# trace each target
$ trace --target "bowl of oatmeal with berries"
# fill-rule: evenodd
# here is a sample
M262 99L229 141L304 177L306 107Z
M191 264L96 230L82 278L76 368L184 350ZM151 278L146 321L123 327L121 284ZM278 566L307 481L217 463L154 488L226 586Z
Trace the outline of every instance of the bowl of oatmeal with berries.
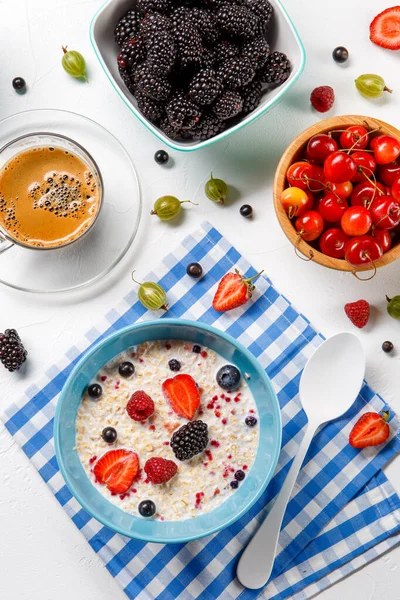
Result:
M161 319L128 327L99 342L81 358L66 382L57 407L55 422L55 439L57 460L70 491L91 515L114 530L128 536L154 542L183 542L208 535L232 523L251 507L268 484L273 474L280 450L281 426L279 405L267 375L253 355L230 336L209 326L185 320Z

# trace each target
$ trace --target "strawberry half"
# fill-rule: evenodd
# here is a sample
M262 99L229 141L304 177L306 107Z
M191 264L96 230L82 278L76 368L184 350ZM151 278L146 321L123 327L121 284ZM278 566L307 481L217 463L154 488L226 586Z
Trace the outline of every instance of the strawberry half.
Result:
M162 383L162 389L165 396L174 412L179 415L184 417L189 420L193 418L200 403L200 393L194 380L189 374L179 374L174 377L166 380Z
M234 273L228 273L222 278L219 284L212 303L213 308L219 312L224 312L244 305L251 297L255 287L252 282L261 275L263 271L250 278L246 279L241 275L237 269Z
M392 50L400 50L400 6L395 6L385 10L376 16L370 25L370 40L377 45L384 48Z
M382 414L370 412L363 414L350 432L349 441L350 445L355 448L363 448L371 446L375 446L384 443L389 438L390 432L390 428L387 422L389 415L389 411L383 411Z
M107 451L97 462L93 470L95 477L98 482L106 485L110 492L117 494L121 494L126 492L130 488L139 469L139 460L137 454L131 451L120 449Z

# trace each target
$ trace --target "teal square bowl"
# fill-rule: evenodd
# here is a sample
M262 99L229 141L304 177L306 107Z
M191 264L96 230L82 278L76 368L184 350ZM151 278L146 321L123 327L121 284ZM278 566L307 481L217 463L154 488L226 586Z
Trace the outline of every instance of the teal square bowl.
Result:
M230 336L209 326L185 320L163 318L155 321L140 323L123 329L102 340L88 351L76 365L65 384L57 405L54 426L56 457L63 476L72 494L89 514L111 529L126 536L150 542L167 543L182 543L209 535L230 525L244 514L258 499L272 478L280 452L282 431L279 405L270 381L262 367L250 352ZM238 489L222 504L210 512L191 519L180 521L159 521L137 517L122 510L110 502L99 492L86 475L76 450L75 424L78 410L84 391L103 365L128 348L147 341L166 339L186 340L208 347L223 356L227 362L235 364L242 373L248 373L250 377L247 382L256 402L259 419L259 443L254 464Z
M295 27L283 6L279 0L270 0L274 10L273 17L268 28L268 40L272 51L277 50L286 54L290 58L292 70L289 79L281 86L264 93L258 107L248 115L243 118L237 123L213 138L203 141L184 140L180 141L175 141L166 136L159 128L144 117L138 109L136 101L119 76L117 64L118 47L114 40L113 31L118 20L130 9L135 7L136 0L108 0L94 16L90 28L90 36L93 47L99 61L115 90L128 107L145 126L165 144L178 151L192 151L206 147L218 141L226 138L246 125L254 121L272 108L292 86L301 74L305 65L305 50Z

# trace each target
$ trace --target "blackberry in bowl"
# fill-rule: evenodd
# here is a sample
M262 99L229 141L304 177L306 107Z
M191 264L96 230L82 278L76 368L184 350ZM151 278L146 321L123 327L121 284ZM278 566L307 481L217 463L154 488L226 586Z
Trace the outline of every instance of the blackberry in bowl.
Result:
M175 0L109 0L93 19L91 26L91 39L98 58L115 89L135 115L164 143L177 150L190 151L206 146L231 134L262 115L274 106L300 75L304 67L305 55L299 36L279 0L245 0L239 4L224 0L206 2Z

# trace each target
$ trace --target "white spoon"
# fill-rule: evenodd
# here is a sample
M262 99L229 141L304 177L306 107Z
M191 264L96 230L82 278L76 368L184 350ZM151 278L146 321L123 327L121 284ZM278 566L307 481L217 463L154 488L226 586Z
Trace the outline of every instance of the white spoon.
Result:
M251 589L262 588L270 578L275 558L281 525L290 496L311 441L317 429L323 424L339 417L351 407L361 388L365 371L365 356L361 343L355 335L350 333L339 333L322 343L311 357L305 367L300 380L299 393L303 408L308 418L308 426L288 474L271 510L241 556L237 570L237 576L242 585Z

